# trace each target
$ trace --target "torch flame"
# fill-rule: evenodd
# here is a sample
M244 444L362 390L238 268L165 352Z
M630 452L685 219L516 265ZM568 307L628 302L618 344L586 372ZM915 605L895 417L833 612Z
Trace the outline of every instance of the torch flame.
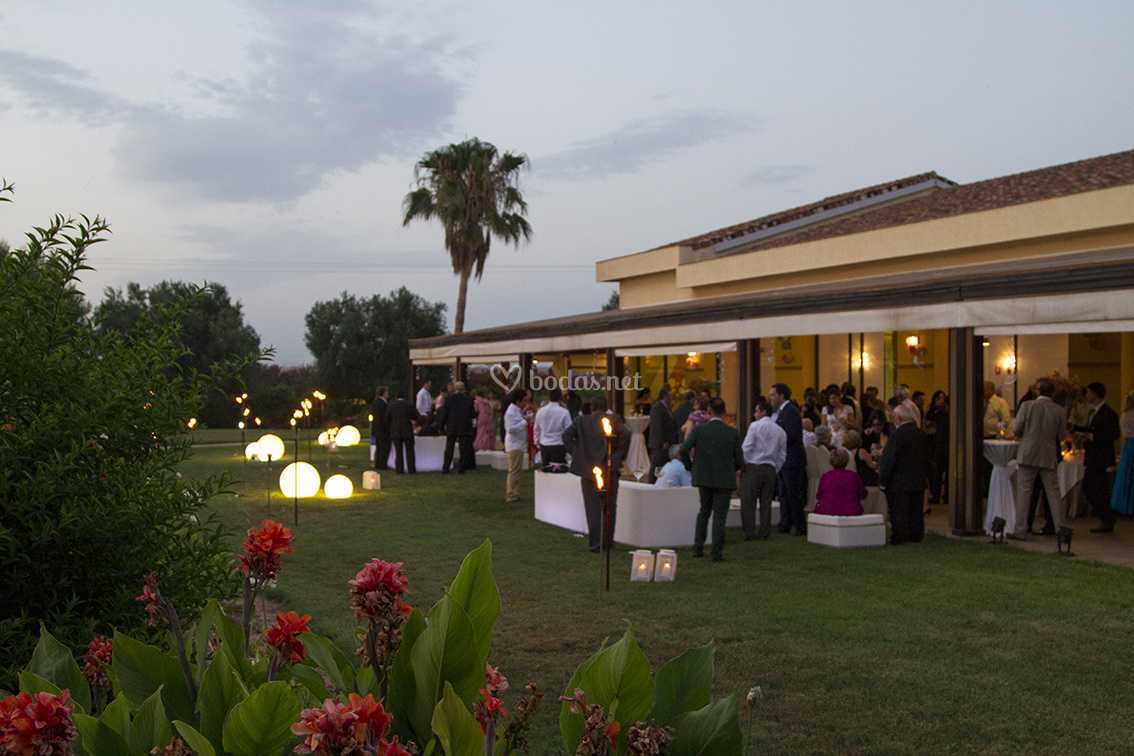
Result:
M604 490L604 480L602 468L596 465L592 470L593 475L595 480L596 488L600 491Z

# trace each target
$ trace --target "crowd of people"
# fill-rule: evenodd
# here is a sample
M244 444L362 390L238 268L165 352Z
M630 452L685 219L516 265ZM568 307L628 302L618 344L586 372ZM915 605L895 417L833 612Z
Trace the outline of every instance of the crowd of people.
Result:
M925 515L947 495L950 439L949 396L942 390L929 396L900 384L885 402L876 387L867 387L860 397L851 383L806 389L797 401L788 385L779 382L756 400L744 435L726 421L725 401L706 392L686 391L677 402L664 384L653 401L640 393L633 407L649 419L644 435L649 464L648 481L658 486L693 486L699 489L700 509L694 524L694 556L703 556L711 523L713 560L723 559L724 531L730 498L739 489L744 540L768 539L772 533L773 500L780 501L779 533L807 534L807 512L845 517L861 514L870 487L883 491L889 516L891 545L921 542L925 532ZM601 549L601 496L591 472L595 466L620 470L630 447L631 431L602 395L587 397L553 388L539 406L531 390L519 387L497 400L485 389L472 396L461 381L448 384L434 396L432 383L425 380L413 398L389 399L388 389L381 387L372 407L371 439L375 466L383 470L392 447L397 473L414 474L414 435L444 435L446 440L442 474L455 469L458 475L475 468L475 451L503 448L508 460L505 502L519 501L525 459L551 472L571 471L580 476L591 550ZM1087 412L1077 423L1054 398L1054 382L1044 378L1035 383L1014 412L991 383L985 389L984 433L989 437L1013 435L1019 439L1018 463L1017 530L1009 536L1024 539L1044 498L1049 533L1066 524L1053 474L1064 444L1074 441L1085 449L1084 492L1101 524L1094 531L1113 531L1116 514L1134 514L1134 393L1127 397L1122 419L1105 403L1106 387L1095 382L1085 389ZM602 417L609 418L615 434L610 445L601 428ZM1114 446L1121 436L1127 439L1116 471ZM619 474L604 483L616 501Z

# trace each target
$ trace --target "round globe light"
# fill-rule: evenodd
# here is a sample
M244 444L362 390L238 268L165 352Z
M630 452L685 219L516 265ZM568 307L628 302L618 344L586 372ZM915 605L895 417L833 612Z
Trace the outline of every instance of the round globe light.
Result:
M281 493L288 498L308 498L316 495L319 491L321 480L317 469L309 463L300 461L291 463L284 468L280 475L279 482Z
M264 462L268 461L268 456L257 442L252 442L247 445L245 449L245 456L247 460L258 461Z
M326 446L330 440L330 436L328 431L323 431L318 434L317 441L318 445L322 446Z
M357 445L361 440L361 435L358 429L352 425L347 425L340 427L335 437L335 445L341 447L347 447Z
M336 474L328 478L324 485L324 492L328 499L338 499L349 498L353 493L353 484L350 478L342 474Z
M284 457L286 449L284 442L279 436L272 434L265 434L258 439L258 443L262 451L273 460L279 460Z

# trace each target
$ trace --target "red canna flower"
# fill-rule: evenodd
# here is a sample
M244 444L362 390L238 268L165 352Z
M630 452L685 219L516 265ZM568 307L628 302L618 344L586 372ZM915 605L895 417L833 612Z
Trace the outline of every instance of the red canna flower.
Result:
M616 747L618 738L621 728L620 724L616 721L610 721L607 725L604 731L604 734L612 748Z
M372 694L363 697L350 693L347 705L332 699L326 699L322 707L307 709L301 713L300 721L292 725L291 731L303 739L295 753L323 756L374 753L376 747L379 754L388 753L394 756L411 753L397 744L397 738L390 744L382 739L394 718L386 712L381 702L374 699Z
M259 528L250 529L244 542L244 550L240 557L241 568L244 573L261 582L275 579L280 568L282 555L293 551L293 534L288 528L277 522L265 518Z
M14 429L14 424L10 422L7 422L0 425L0 429L6 432L12 432Z
M381 740L378 744L378 756L413 756L415 752L406 748L399 744L397 735L390 741Z
M311 615L300 615L293 611L289 611L285 613L277 613L277 623L265 631L264 638L267 645L275 649L293 663L298 663L303 661L305 657L305 649L298 636L303 633L308 632Z
M36 694L22 693L0 700L0 753L16 756L63 756L71 752L70 745L78 735L73 721L69 690L64 690L58 695L42 692Z
M483 732L487 732L489 724L500 718L506 718L510 715L504 706L502 700L494 696L486 688L481 688L479 692L482 698L474 704L474 714Z
M136 600L144 604L146 613L148 614L147 624L155 627L161 614L160 599L156 584L156 575L151 571L145 578L142 594L136 597Z
M363 567L349 583L351 587L351 603L357 617L375 620L389 618L393 612L407 617L413 610L400 597L408 590L408 579L402 571L402 563L394 563L373 559Z
M110 688L110 683L107 673L112 661L112 640L100 635L91 640L84 655L82 673L92 688Z
M494 694L500 694L507 691L509 687L508 681L499 670L486 663L485 668L486 687Z
M348 697L347 709L355 714L356 720L354 731L356 740L363 743L375 742L383 736L393 721L394 717L386 712L381 702L375 700L372 694L368 694L365 698L351 692Z

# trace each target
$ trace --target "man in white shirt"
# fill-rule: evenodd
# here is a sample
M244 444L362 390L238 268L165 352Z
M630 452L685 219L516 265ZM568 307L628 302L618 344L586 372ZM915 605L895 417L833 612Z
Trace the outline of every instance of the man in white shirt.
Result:
M786 460L787 450L787 434L771 417L772 408L766 399L760 398L755 402L754 421L749 426L742 445L745 467L741 482L741 518L746 542L756 538L767 539L771 530L771 509L779 472ZM756 526L757 503L759 503L759 530Z
M1006 428L1011 419L1011 411L1007 401L997 394L996 385L991 381L985 381L984 386L984 395L986 402L983 424L983 434L986 438L999 436L1001 428Z
M527 421L520 406L520 402L524 395L524 390L519 388L512 392L511 400L504 415L505 449L508 460L508 472L505 503L511 504L519 501L519 484L522 473L524 456L527 451Z
M432 412L433 404L433 397L431 393L431 381L426 380L416 395L415 403L415 407L419 415L424 419Z
M533 433L534 439L540 450L541 461L545 469L551 465L566 466L566 449L563 439L563 433L572 423L569 411L562 405L562 393L560 388L554 386L549 393L549 402L537 411L533 424Z

